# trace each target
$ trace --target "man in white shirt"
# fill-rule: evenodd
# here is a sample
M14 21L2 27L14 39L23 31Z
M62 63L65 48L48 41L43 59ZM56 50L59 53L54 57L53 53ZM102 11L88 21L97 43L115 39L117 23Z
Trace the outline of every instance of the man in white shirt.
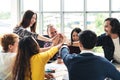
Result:
M14 61L16 56L16 52L18 47L19 37L17 34L11 33L7 33L9 34L5 34L1 37L0 41L1 39L2 52L1 50L0 57L0 80L11 80L11 75Z

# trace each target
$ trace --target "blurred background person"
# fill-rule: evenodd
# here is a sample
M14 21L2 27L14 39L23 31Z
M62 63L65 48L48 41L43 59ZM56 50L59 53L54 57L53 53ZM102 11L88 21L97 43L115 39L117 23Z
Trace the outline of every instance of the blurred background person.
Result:
M70 50L70 53L78 53L76 54L80 53L79 42L79 38L78 34L82 31L80 28L77 27L73 29L71 33L71 40L68 46Z
M47 33L46 37L51 38L55 37L58 33L58 32L54 25L50 24L48 24L47 27ZM50 59L48 63L50 63L56 60L58 56L58 51L57 54L56 54ZM44 47L48 47L52 46L52 42L45 42L44 45Z

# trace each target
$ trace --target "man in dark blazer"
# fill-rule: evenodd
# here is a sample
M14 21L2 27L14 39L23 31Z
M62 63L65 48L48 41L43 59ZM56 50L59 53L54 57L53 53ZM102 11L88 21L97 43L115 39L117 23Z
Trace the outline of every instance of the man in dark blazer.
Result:
M104 27L105 33L100 35L99 37L98 35L98 38L96 46L102 46L104 52L105 58L109 60L110 61L112 61L120 64L120 22L115 18L108 18L106 19L105 19L104 23Z
M80 54L69 54L69 48L65 45L62 46L60 50L60 54L64 62L67 67L69 75L69 80L103 80L108 77L114 80L120 80L120 72L116 69L114 65L112 64L106 59L102 57L94 55L92 51L92 50L94 47L96 43L97 39L97 35L93 32L89 30L85 30L85 31L80 32L79 37L79 46L81 51Z

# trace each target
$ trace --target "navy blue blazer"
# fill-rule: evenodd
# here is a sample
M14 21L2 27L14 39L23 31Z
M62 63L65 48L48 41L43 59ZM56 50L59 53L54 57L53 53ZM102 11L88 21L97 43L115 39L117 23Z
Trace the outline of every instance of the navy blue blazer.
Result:
M60 54L68 70L69 76L69 80L103 80L107 77L108 77L114 80L120 80L120 72L106 59L99 56L94 55L91 53L73 54L75 53L71 54L69 54L69 48L68 50L67 46L63 46L60 50Z
M110 37L105 34L101 34L103 35L98 36L98 38L96 46L102 46L104 52L105 58L106 58L110 61L115 59L113 59L114 51L114 45L112 40L111 37ZM119 37L120 39L120 34Z

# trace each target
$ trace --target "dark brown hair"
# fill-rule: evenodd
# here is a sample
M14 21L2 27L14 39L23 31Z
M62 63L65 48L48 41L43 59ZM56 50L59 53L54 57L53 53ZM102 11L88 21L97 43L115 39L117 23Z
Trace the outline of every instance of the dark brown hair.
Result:
M36 54L39 53L40 49L39 51L39 46L35 39L32 37L25 37L19 41L18 47L18 51L15 62L13 69L13 79L11 80L25 80L25 77L28 76L30 80L32 80L31 75L32 75L30 61L31 57Z
M18 24L18 27L22 26L23 28L27 28L30 24L32 16L35 14L36 14L36 21L30 28L31 32L36 32L36 28L37 20L37 14L30 10L27 10L24 14L21 22L19 26Z
M73 32L77 32L79 35L79 32L83 31L81 29L76 27L76 28L73 29L71 33L71 44L73 44L73 37L72 39Z
M111 31L112 33L116 33L120 35L120 21L119 23L118 19L114 18L108 18L104 20L106 21L110 21L110 24L112 28Z

